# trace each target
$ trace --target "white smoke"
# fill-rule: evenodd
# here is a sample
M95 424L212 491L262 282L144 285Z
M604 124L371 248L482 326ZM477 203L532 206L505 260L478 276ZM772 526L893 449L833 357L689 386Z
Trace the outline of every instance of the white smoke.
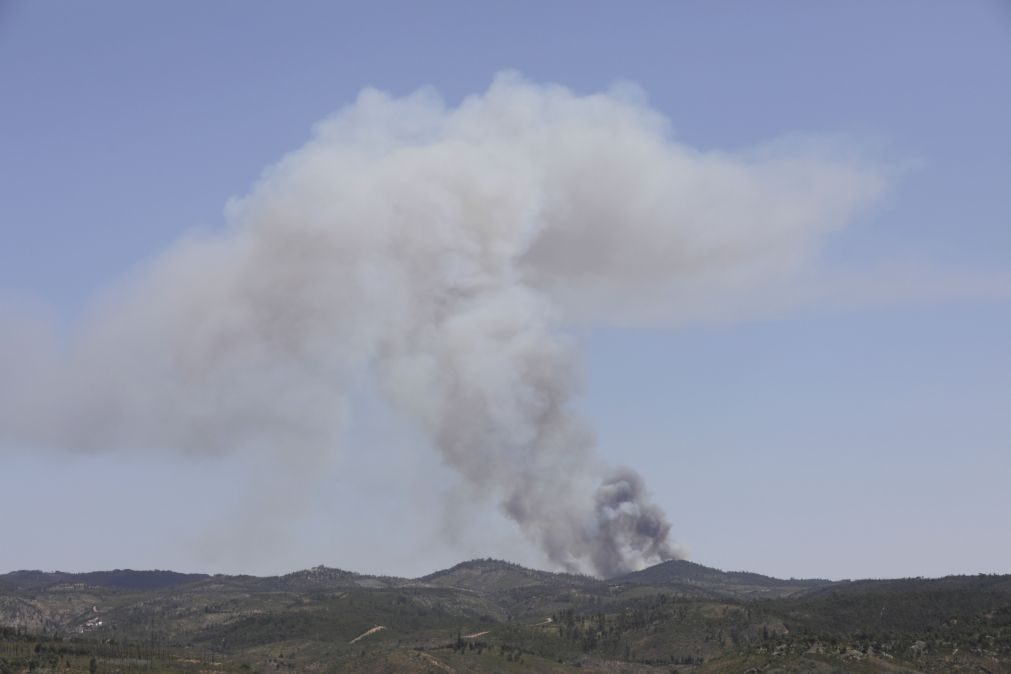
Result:
M791 277L810 262L825 234L843 223L883 187L879 173L820 153L771 149L739 155L698 151L673 141L666 120L628 87L588 97L503 74L487 90L450 109L429 89L400 99L366 89L354 104L318 126L312 140L268 170L249 195L230 204L224 233L185 238L105 299L66 347L28 358L39 342L27 328L11 329L1 355L0 440L5 447L45 446L86 450L159 448L189 452L274 450L292 464L307 466L336 448L354 381L374 379L395 409L412 418L442 455L469 483L497 499L506 515L560 567L609 575L674 556L669 523L649 498L637 474L609 469L595 456L593 429L572 410L580 369L563 328L573 322L676 322Z

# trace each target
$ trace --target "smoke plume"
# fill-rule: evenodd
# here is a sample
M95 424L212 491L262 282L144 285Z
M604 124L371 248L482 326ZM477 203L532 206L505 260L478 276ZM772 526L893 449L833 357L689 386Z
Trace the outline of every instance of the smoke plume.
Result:
M335 451L355 381L374 381L394 409L410 418L465 481L496 499L504 513L558 566L607 576L675 556L668 520L634 471L612 469L596 456L593 429L572 408L579 386L579 365L565 326L607 323L677 323L766 285L782 283L809 263L821 240L882 188L878 174L821 152L780 145L737 154L698 151L674 141L667 121L631 86L587 97L504 73L486 91L450 108L428 89L400 99L368 89L352 105L319 124L311 140L267 171L247 196L229 203L224 231L186 237L104 297L66 344L46 346L44 332L22 322L3 331L0 438L4 447L56 447L83 451L160 449L185 452L275 451L289 464L311 468L316 458Z

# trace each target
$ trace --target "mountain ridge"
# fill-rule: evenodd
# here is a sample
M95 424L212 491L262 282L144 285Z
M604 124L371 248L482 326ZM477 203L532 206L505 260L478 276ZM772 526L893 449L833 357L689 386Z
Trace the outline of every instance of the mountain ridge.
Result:
M440 671L688 673L834 671L970 671L1011 672L1011 574L880 580L781 579L748 572L727 572L684 560L673 560L609 579L532 569L505 560L472 559L416 578L369 575L321 565L274 576L180 573L169 571L119 569L78 573L21 570L0 575L0 672L89 671L92 658L100 671L160 671L241 672L310 671L416 672Z
M639 570L604 578L574 573L533 568L505 560L490 558L473 558L421 576L413 577L372 574L321 565L299 569L283 574L265 575L188 572L180 572L164 569L118 569L80 572L44 571L37 569L18 569L0 575L0 588L19 589L43 588L60 583L81 583L105 588L137 590L167 588L214 579L225 580L272 581L293 586L339 586L349 584L360 587L397 586L428 584L441 586L466 587L468 576L493 573L523 579L522 585L534 585L555 582L571 585L604 584L652 585L670 583L705 586L762 586L801 589L845 584L911 581L913 577L889 578L866 578L833 580L822 578L783 578L745 571L728 571L683 559L668 560ZM995 575L991 574L949 574L940 577L916 578L930 580Z
M779 586L820 585L836 582L823 579L786 580L747 572L729 572L685 560L670 560L641 570L603 579L580 574L531 568L510 561L490 558L475 558L417 577L375 575L320 565L277 575L186 573L160 569L141 570L121 569L80 572L49 571L22 569L0 574L0 586L18 589L37 589L64 583L77 583L112 589L154 589L175 587L212 579L261 581L293 587L330 586L337 587L348 585L362 587L430 585L467 588L480 576L495 574L508 587L557 583L569 586L624 583L646 585L668 582L698 584L742 585L746 582Z

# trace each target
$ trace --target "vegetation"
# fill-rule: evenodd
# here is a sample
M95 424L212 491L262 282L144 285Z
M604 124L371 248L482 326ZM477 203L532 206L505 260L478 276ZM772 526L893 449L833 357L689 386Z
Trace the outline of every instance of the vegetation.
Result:
M142 672L155 671L258 672L297 671L456 672L756 672L843 671L1008 672L1011 668L1011 576L984 576L849 582L779 580L753 574L730 574L685 562L674 562L606 582L582 576L546 573L492 560L477 560L416 580L367 576L321 567L274 578L119 571L77 575L19 571L0 578L0 672Z

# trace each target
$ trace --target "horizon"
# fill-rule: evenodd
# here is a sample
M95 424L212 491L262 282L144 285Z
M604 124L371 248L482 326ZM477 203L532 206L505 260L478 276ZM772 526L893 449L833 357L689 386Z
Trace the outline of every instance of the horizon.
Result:
M986 576L1011 576L1011 573L955 573L936 576L850 577L835 577L811 576L799 577L759 573L743 569L724 569L688 559L668 559L640 569L609 577L600 577L586 574L532 567L505 559L484 557L468 559L415 576L406 576L320 564L279 573L263 574L208 572L189 570L183 571L166 568L122 568L92 569L85 571L68 571L60 569L49 570L24 568L0 572L0 577L22 572L50 574L84 575L98 573L130 572L135 573L171 573L181 575L205 576L209 578L220 577L278 578L319 569L349 573L356 576L417 581L465 565L482 563L503 564L524 570L554 575L582 577L601 582L608 582L659 566L681 562L726 574L760 575L774 580L795 581L826 581L831 583L902 580L938 580L946 578Z
M265 2L88 4L12 2L0 6L0 229L0 488L15 507L0 568L109 568L110 563L262 577L319 560L406 578L459 558L507 557L526 568L607 572L670 557L779 578L891 578L1010 573L1011 470L1011 209L1008 202L1011 53L1011 12L999 1L871 5L727 4L492 3L481 10L454 0L429 9L395 2L277 7Z

